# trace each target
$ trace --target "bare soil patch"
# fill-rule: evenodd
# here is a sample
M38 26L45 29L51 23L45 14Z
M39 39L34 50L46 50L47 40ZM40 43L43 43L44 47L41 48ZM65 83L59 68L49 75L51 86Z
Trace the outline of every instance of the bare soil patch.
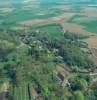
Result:
M96 57L97 57L97 49L93 48L93 52Z
M97 49L93 48L92 50L93 54L93 60L96 65L97 65Z
M97 35L95 36L91 36L91 37L84 40L84 42L86 42L89 46L96 47L97 47Z

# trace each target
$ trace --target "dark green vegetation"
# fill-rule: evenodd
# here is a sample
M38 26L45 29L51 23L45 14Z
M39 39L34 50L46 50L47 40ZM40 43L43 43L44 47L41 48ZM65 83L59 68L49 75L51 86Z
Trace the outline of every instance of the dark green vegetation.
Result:
M94 93L93 98L95 97L96 98L96 96L92 88L93 88L90 83L91 83L91 79L89 75L84 75L80 74L73 75L74 72L80 72L80 70L86 70L95 68L95 65L92 60L89 56L89 54L82 51L81 48L87 48L86 44L80 42L80 39L84 38L83 37L82 35L78 40L75 38L71 38L72 36L77 37L76 35L72 35L69 32L67 36L66 34L68 33L62 34L61 38L58 39L41 32L35 33L37 32L28 32L26 33L22 31L17 31L19 32L8 30L7 32L1 31L0 34L0 77L1 75L0 82L0 93L5 92L6 89L8 89L9 96L9 100L12 98L12 100L30 100L30 98L34 98L38 97L42 100L87 100L91 99L87 97L90 90ZM63 63L67 64L69 70L66 70L66 72L69 72L69 78L61 75L65 75L66 73L65 72L62 74L62 72L57 70L58 65L60 70L61 67L60 64L65 64ZM68 83L65 83L66 80L68 80ZM61 78L63 76L64 80ZM44 29L40 27L42 30ZM47 26L50 27L52 26Z

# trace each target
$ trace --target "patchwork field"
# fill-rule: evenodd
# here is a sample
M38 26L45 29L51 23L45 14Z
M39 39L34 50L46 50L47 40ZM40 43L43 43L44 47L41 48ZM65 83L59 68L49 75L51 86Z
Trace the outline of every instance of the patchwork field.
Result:
M49 1L49 3L45 5L45 1L44 3L39 5L39 2L27 3L22 3L22 0L20 4L17 3L17 4L3 1L0 6L0 14L2 14L5 16L0 16L0 20L2 20L0 26L1 28L14 29L22 29L23 26L32 27L34 25L38 25L42 26L50 24L54 24L55 23L60 24L61 22L62 26L64 22L66 27L64 30L71 31L84 34L87 33L85 34L97 33L96 27L97 23L96 15L97 9L94 7L89 7L82 6L80 5L79 7L75 5L65 4L55 4L57 3L51 4ZM12 3L14 5L14 9L12 5ZM69 27L71 27L72 26L71 30ZM72 24L70 23L74 23L74 25ZM86 16L89 15L91 16ZM69 22L68 24L66 23ZM17 2L19 2L18 0Z
M54 36L58 37L62 36L62 32L66 32L67 31L71 33L81 34L86 35L96 35L97 31L97 16L96 11L97 13L97 9L95 6L93 7L90 6L86 7L83 5L82 6L80 5L79 7L75 5L59 4L58 5L56 4L51 5L51 3L46 4L48 5L40 4L41 7L39 9L39 2L35 2L28 4L30 3L25 3L15 4L14 2L14 8L13 8L11 3L7 2L6 3L6 9L5 6L3 3L0 6L0 28L7 29L18 30L31 29L31 31L37 31L45 33L50 36L53 37L51 36L55 37ZM97 41L92 37L86 40L85 41L90 43L94 45L97 44L92 41ZM49 6L51 7L48 7ZM93 42L90 42L91 41Z
M9 2L2 1L0 4L0 28L7 29L18 30L31 29L31 31L38 31L43 32L50 36L50 35L54 37L55 35L58 37L60 37L60 34L62 34L62 32L66 32L67 31L73 33L87 35L93 35L95 36L97 32L97 9L95 6L87 5L89 6L83 5L84 4L78 6L75 4L72 5L68 3L69 4L64 3L62 4L63 1L59 1L61 2L57 4L55 3L53 3L53 4L48 1L48 3L45 3L45 2L41 4L40 2L33 1L33 3L31 2L26 2L26 3L21 1L17 1L17 3L12 2L12 4L9 0ZM92 37L84 41L88 42L86 41L90 42L87 44L91 44L95 45L97 43L91 42L89 41L91 40L96 41L95 38ZM18 3L19 2L21 3ZM12 6L13 5L15 6Z

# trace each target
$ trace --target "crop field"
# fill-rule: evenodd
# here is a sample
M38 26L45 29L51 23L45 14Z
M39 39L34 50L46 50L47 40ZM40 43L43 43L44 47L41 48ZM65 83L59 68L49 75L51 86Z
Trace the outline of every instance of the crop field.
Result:
M97 33L97 18L90 17L80 16L74 16L67 22L78 24L84 26L84 29L90 32L92 32Z

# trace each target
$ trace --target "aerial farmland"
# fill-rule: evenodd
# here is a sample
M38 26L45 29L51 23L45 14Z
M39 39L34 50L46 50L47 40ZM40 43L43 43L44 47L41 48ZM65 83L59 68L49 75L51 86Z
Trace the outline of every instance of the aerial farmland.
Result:
M97 100L97 1L95 0L0 0L0 100Z

